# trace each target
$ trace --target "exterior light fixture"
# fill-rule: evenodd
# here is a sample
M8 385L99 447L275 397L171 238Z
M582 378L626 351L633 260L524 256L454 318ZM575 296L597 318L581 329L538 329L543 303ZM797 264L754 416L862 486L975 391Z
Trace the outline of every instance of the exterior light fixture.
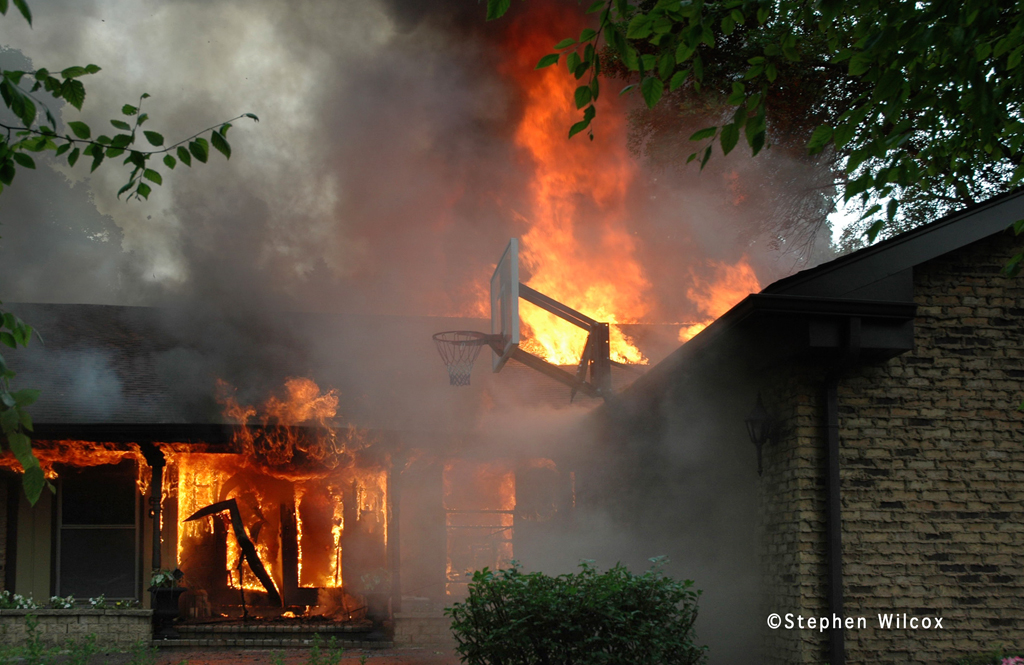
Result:
M764 408L760 392L754 410L744 419L751 442L755 445L757 452L758 476L762 475L763 470L762 457L762 447L773 437L774 421Z

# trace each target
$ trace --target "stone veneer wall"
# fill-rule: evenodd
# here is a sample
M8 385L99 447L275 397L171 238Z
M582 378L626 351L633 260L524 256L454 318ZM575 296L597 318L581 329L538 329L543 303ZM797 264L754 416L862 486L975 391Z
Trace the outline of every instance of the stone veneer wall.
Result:
M413 613L395 613L394 618L394 642L397 647L432 647L453 650L456 643L451 628L451 619L447 617L438 615L428 615Z
M760 556L762 568L762 622L771 613L822 616L826 611L825 496L823 481L824 451L822 443L822 408L821 387L824 373L816 368L796 366L778 369L767 373L769 383L762 387L765 407L781 424L776 438L763 449L763 473L759 486ZM769 631L765 626L762 652L764 665L821 664L826 660L827 638L817 632L780 630Z
M868 630L846 632L849 663L935 663L1004 646L1024 650L1024 414L1016 410L1024 395L1024 277L1008 278L998 274L1008 258L1023 245L1000 234L915 268L915 299L918 304L914 350L878 367L866 367L841 383L839 392L842 458L844 588L847 616L869 616ZM944 617L942 630L878 630L876 614L893 612Z
M35 632L46 647L62 647L70 640L77 642L92 634L96 635L96 645L103 649L127 651L140 641L148 645L152 638L152 610L112 610L72 609L58 610L37 609L33 610L0 610L0 644L15 647L25 646L27 639L26 616L31 615L36 616L39 622Z
M913 350L880 365L864 367L841 379L839 391L845 616L868 618L866 629L846 630L847 663L932 664L999 647L1024 650L1024 415L1015 409L1024 397L1024 278L1001 277L1000 268L1024 243L997 235L915 268L915 299L919 306ZM761 481L761 545L765 616L771 612L826 616L823 370L790 366L761 379L766 408L782 422L781 435L765 449L765 471ZM765 664L827 662L827 632L765 629ZM877 613L943 617L943 630L877 629Z

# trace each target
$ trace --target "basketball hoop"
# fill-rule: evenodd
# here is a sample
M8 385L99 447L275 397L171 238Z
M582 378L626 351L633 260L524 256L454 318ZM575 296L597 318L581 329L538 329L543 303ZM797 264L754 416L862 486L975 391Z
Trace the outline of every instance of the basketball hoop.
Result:
M434 334L433 338L449 373L450 385L455 386L470 386L470 377L473 365L483 346L487 345L490 336L485 333L473 331L448 331Z

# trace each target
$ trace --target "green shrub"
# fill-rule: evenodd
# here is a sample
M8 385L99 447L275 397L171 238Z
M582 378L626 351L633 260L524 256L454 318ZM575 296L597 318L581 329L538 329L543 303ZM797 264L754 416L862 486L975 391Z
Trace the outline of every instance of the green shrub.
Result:
M651 560L655 565L641 576L632 574L620 564L601 574L588 562L581 563L579 572L552 577L541 573L524 574L516 563L508 570L491 571L487 569L474 573L467 599L447 609L462 662L472 665L697 665L705 661L706 647L696 647L693 628L699 594L690 580L679 582L663 575L660 558Z

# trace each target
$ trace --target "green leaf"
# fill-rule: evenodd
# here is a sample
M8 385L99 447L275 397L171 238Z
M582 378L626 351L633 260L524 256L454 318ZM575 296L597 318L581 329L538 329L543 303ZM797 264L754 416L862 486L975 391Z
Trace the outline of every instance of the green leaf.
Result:
M260 122L258 118L255 114L251 113L245 113L244 116L245 117L252 119L256 122Z
M822 151L824 147L833 136L833 130L831 126L825 125L821 125L815 129L808 143L808 154L815 154Z
M208 144L206 140L198 137L196 140L189 142L188 146L190 154L202 163L206 163L208 159Z
M741 83L735 80L732 84L732 92L728 98L727 102L731 105L737 106L742 105L745 99L745 86Z
M34 75L37 81L44 81L48 78L49 74L48 70L44 68L39 68L41 69L36 70L35 75Z
M180 146L177 149L178 159L184 164L189 167L191 166L191 157L189 152L184 147Z
M866 232L869 242L874 242L874 241L884 226L884 220L880 219L872 224Z
M657 64L658 74L662 80L666 80L675 68L676 64L673 54L670 52L664 52L660 57Z
M627 39L635 39L640 40L645 39L650 36L652 32L650 16L642 13L637 13L632 19L627 27L626 36Z
M66 79L72 79L86 74L85 68L78 66L73 66L65 69L61 71L61 76Z
M176 161L174 157L170 155L165 155L163 159L164 164L170 169L174 169L176 165Z
M499 19L509 10L511 4L511 0L488 0L487 4L486 19L487 21Z
M664 90L664 85L662 81L655 77L647 77L641 83L641 92L648 108L653 108L661 98Z
M231 154L231 150L230 146L223 136L223 135L216 131L211 132L211 140L212 146L225 156L226 159L230 159Z
M581 109L591 102L591 90L589 86L580 86L576 88L574 95L576 107L577 109Z
M835 128L833 140L837 148L843 148L852 138L856 129L854 123L844 123Z
M5 161L0 164L0 184L6 185L10 185L15 175L16 171L14 164L10 161Z
M151 188L144 183L139 183L137 190L137 195L148 200L148 197L151 192Z
M121 195L128 191L134 186L136 181L134 179L130 179L126 184L119 189L116 195L119 200Z
M105 156L103 150L95 149L93 156L93 162L90 168L90 173L95 171L100 165L103 161Z
M591 4L586 11L587 14L594 13L603 9L606 4L606 0L597 0Z
M685 70L681 70L674 73L669 84L670 91L674 91L680 87L686 80L689 75L689 69Z
M55 156L61 156L71 148L72 143L64 143L56 149Z
M554 47L556 50L560 50L566 48L575 44L576 40L572 38L565 38L556 44Z
M590 28L585 28L587 29L583 29L579 38L579 42L582 43L586 42L592 39L597 35L596 31Z
M156 146L162 146L164 143L164 137L160 134L156 132L150 131L143 131L144 135L151 145Z
M79 148L76 147L68 156L68 164L73 167L79 158L80 152Z
M691 136L689 140L696 141L714 137L717 132L717 127L707 127L696 132Z
M549 54L542 57L539 61L535 68L535 70L550 66L557 63L560 56L556 53L557 54Z
M584 120L573 124L569 131L568 138L572 138L576 134L582 131L588 127L591 121L587 120Z
M110 122L111 125L118 129L126 131L130 131L131 128L129 124L123 121L119 120L111 119Z
M745 129L745 134L748 144L752 149L752 153L755 157L764 146L766 135L766 129L764 111L762 107L762 114L751 116L747 119Z
M25 0L13 0L14 5L19 11L25 19L31 26L32 23L32 15L30 10Z
M85 67L86 74L93 74L97 73L102 70L100 67L94 64L90 64Z
M123 149L132 144L135 138L130 134L117 134L110 140L110 144L115 148Z
M1010 277L1015 277L1020 274L1024 259L1024 253L1018 253L1009 259L1002 269L1003 274ZM1024 402L1022 406L1019 410L1024 410Z
M88 125L79 121L72 121L66 124L79 139L89 139L91 135L91 131Z
M158 185L162 185L162 178L160 174L154 170L150 169L144 169L143 177Z
M723 152L723 154L728 155L735 147L738 142L739 136L739 126L734 123L730 123L730 124L723 126L720 137L720 141Z
M694 48L689 46L685 41L681 41L675 53L675 58L677 62L681 63L690 58L695 50Z
M85 90L84 86L80 81L72 79L68 79L63 82L59 94L77 109L81 110L85 97Z
M34 161L31 157L26 154L22 152L14 152L12 156L15 162L22 167L31 169L35 169L35 165Z
M138 111L137 107L131 105L125 104L122 108L122 113L127 116L135 115Z
M704 152L700 165L700 169L703 170L709 159L711 155L712 151L712 146L708 145Z
M25 407L29 406L37 401L41 393L39 390L26 388L12 393L16 403L20 407Z
M1 343L13 349L17 348L17 344L15 338L10 332L4 331L0 333L0 343Z
M575 73L578 66L582 63L582 60L577 52L571 52L567 55L566 62L567 68L570 73Z

